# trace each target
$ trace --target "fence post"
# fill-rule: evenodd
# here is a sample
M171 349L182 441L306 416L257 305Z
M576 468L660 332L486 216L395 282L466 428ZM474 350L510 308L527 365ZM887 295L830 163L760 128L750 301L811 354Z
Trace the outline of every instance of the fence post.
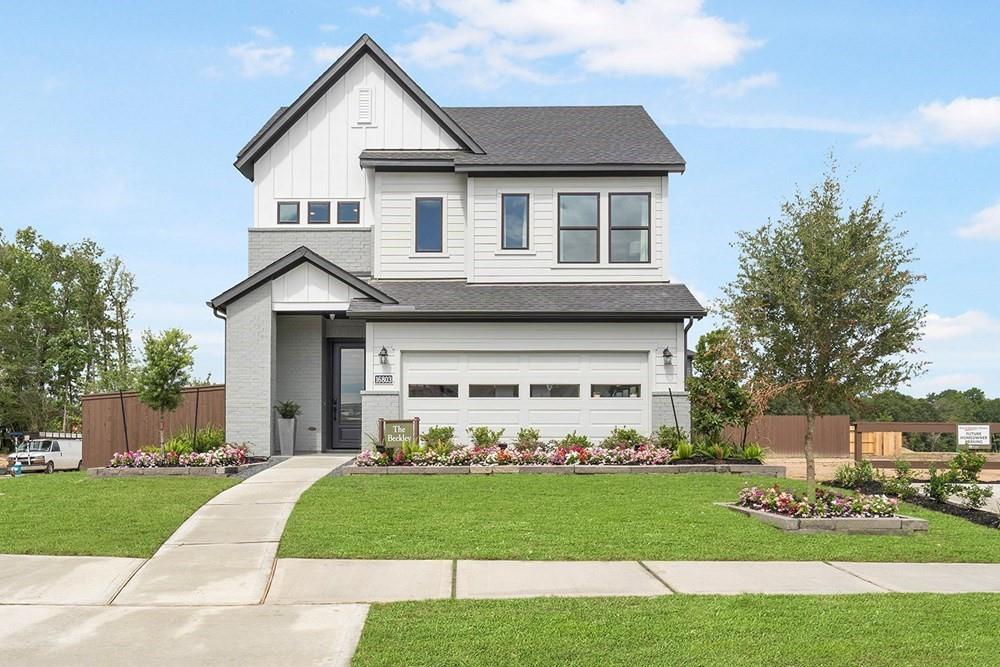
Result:
M854 435L854 457L855 461L859 462L863 460L862 449L862 432L859 424L855 424Z

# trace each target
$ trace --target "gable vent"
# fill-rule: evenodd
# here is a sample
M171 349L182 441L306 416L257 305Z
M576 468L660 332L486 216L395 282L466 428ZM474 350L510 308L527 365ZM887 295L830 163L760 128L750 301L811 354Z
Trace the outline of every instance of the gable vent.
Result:
M373 123L374 113L374 97L372 88L360 88L358 91L357 123L363 125L369 125Z

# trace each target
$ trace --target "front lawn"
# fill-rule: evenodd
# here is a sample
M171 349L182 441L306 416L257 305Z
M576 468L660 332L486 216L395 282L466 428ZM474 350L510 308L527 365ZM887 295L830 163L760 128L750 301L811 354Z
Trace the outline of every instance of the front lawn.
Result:
M1000 600L997 595L882 595L828 596L668 596L656 598L592 598L422 602L372 606L353 664L358 667L407 665L411 667L522 665L628 666L659 665L758 667L765 665L800 667L890 667L997 664L994 632L984 631L991 621L987 609L997 610Z
M0 477L0 554L82 555L148 557L203 503L238 481L223 477L144 477L101 479L88 477L85 473L66 472L53 474L27 474L18 478Z
M905 504L900 513L926 518L931 524L929 534L905 536L819 535L789 534L712 503L734 500L744 484L771 485L775 479L706 474L672 475L495 475L487 476L351 476L325 478L306 491L289 519L278 553L281 557L351 558L585 560L809 560L967 562L1000 562L1000 532L964 520ZM782 485L802 485L781 479Z

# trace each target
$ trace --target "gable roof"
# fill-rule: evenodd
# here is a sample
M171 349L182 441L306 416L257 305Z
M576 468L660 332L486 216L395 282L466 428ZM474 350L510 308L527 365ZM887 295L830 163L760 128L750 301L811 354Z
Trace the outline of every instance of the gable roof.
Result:
M396 303L395 299L374 286L358 278L353 274L345 270L304 246L303 245L266 266L239 283L207 302L208 307L218 310L225 310L227 305L263 284L307 262L326 272L364 295L374 303L387 304Z
M280 108L247 145L240 151L234 164L246 178L253 180L253 164L281 136L364 55L369 55L447 131L458 143L474 153L483 151L478 143L414 82L367 34L363 35L289 106Z

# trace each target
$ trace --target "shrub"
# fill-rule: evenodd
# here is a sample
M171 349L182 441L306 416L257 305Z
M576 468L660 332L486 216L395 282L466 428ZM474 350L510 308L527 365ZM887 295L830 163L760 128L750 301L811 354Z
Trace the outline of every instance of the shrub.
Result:
M979 486L978 474L985 464L985 456L974 452L962 451L953 459L947 471L938 472L935 467L931 467L929 481L923 490L926 496L938 502L945 503L953 496L957 496L965 508L978 509L984 506L987 499L993 496L992 488Z
M748 461L752 461L763 464L766 458L765 450L759 444L750 442L746 444L738 454L739 456Z
M982 470L986 462L986 456L969 450L962 450L952 460L950 465L951 469L955 471L958 481L974 483L978 481L978 477Z
M579 435L574 431L566 435L562 440L557 443L564 448L582 447L583 448L589 447L591 443L586 435Z
M897 515L898 500L882 495L861 495L845 496L823 488L816 489L816 499L814 503L810 502L807 494L781 488L777 484L771 488L747 487L740 491L737 502L738 505L768 512L797 517L821 518L840 517L887 517Z
M688 435L681 429L669 426L664 424L658 427L652 438L655 443L661 447L665 447L675 449L679 443L689 441Z
M601 446L606 448L619 447L634 447L646 444L649 442L648 438L644 437L635 428L629 428L615 427L606 439L602 441Z
M301 414L301 407L293 401L283 401L274 406L280 417L284 419L291 419Z
M722 460L732 458L734 453L732 446L724 443L714 443L705 448L708 458L716 460Z
M217 427L208 426L197 429L197 438L193 438L193 430L189 428L183 429L173 434L164 444L164 451L173 451L179 454L193 452L203 453L216 449L225 445L225 429Z
M864 484L869 483L875 480L877 476L875 470L869 461L860 461L855 464L849 463L837 469L835 474L834 483L838 486L846 488L858 488Z
M493 430L485 426L479 426L477 427L471 427L467 429L474 446L482 448L497 446L506 429Z
M966 508L973 509L979 509L983 507L988 499L993 496L993 490L989 487L983 487L976 484L972 484L961 489L958 494L962 499L962 503Z
M678 441L673 448L673 454L671 458L673 461L690 459L694 456L695 450L694 446L689 441Z
M540 442L540 433L538 429L527 427L523 427L518 432L516 441L516 445L519 450L523 450L532 449L538 446Z
M453 427L436 426L430 428L421 436L427 448L439 454L448 454L455 448Z
M958 487L955 481L956 474L954 470L950 470L939 472L935 466L931 466L929 470L929 481L923 488L924 495L938 502L944 503L957 491Z
M191 441L179 436L173 436L164 443L163 451L179 455L192 452Z
M889 495L893 495L905 500L915 496L915 491L912 485L913 479L912 467L907 461L899 459L895 463L895 473L894 477L881 477L884 492Z

